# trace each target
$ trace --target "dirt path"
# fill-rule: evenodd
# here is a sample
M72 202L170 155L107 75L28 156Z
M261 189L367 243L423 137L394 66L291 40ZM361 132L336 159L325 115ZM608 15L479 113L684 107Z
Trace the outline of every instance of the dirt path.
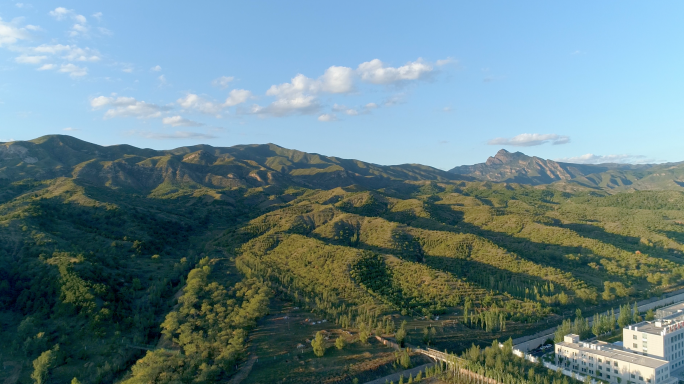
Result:
M396 373L365 383L366 384L384 384L388 381L393 382L398 382L401 376L403 375L405 380L408 380L409 375L413 374L414 378L418 372L423 371L423 375L426 368L434 365L436 363L429 363L420 366Z
M236 375L232 377L228 384L239 384L246 378L247 378L252 369L253 366L257 360L259 356L253 355L239 371Z

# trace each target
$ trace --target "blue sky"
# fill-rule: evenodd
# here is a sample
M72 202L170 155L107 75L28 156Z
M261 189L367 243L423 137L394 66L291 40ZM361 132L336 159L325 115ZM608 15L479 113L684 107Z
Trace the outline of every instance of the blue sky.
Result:
M446 169L457 165L481 162L501 148L547 158L578 162L659 162L684 160L684 51L682 47L684 3L676 1L530 2L448 2L354 1L146 2L122 1L1 2L0 11L0 141L32 139L46 134L68 134L103 145L124 143L159 149L202 143L218 146L271 142L285 147L383 164L420 163Z

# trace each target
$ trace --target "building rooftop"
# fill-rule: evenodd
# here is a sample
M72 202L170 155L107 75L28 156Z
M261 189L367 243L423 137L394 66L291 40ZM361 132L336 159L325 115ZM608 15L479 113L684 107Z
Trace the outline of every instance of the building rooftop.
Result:
M656 310L656 321L645 321L626 327L631 330L662 336L680 329L684 328L684 301L676 304Z
M601 356L603 356L608 359L614 359L622 362L626 362L656 369L669 364L668 361L642 355L622 348L622 347L612 344L600 341L594 341L590 342L581 342L577 343L561 342L555 344L557 345L577 349L581 351Z

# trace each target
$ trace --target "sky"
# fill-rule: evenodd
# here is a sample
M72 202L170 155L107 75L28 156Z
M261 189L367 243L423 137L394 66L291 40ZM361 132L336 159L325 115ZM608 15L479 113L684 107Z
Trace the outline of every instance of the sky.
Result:
M272 143L288 148L382 164L421 163L442 169L482 162L502 148L550 159L581 163L622 162L634 163L684 161L684 50L682 46L684 1L599 1L550 2L546 1L443 1L439 2L393 1L250 1L212 2L92 1L0 1L0 141L28 140L49 134L66 134L101 145L125 144L161 150L202 143L214 146Z

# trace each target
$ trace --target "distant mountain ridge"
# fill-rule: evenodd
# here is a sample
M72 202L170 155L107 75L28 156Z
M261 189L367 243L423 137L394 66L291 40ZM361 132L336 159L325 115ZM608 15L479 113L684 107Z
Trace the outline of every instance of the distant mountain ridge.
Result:
M487 158L486 162L472 165L464 165L453 168L448 171L459 175L469 176L479 180L537 185L556 183L560 185L578 185L586 187L616 190L684 189L684 162L659 164L623 164L617 163L591 164L579 164L562 162L526 155L521 152L510 152L502 148L495 156Z
M355 184L378 188L387 182L409 180L413 181L430 180L441 181L471 179L428 166L413 164L383 166L356 160L344 159L283 148L274 144L252 145L239 145L231 147L214 147L207 145L198 145L166 150L142 149L127 145L100 146L67 135L47 135L34 140L0 143L0 179L14 181L28 178L42 180L60 177L72 177L87 180L98 185L145 190L151 190L165 183L177 183L194 184L213 187L252 187L288 183L317 188L345 187Z
M272 185L297 185L309 188L325 189L357 185L366 188L385 188L398 182L441 181L484 181L514 183L530 185L552 185L561 189L591 188L612 191L647 190L684 190L684 162L660 164L578 164L554 161L502 149L483 163L459 166L447 171L419 164L407 164L387 166L289 149L273 144L238 145L230 147L215 147L208 145L195 145L166 150L154 150L125 145L100 146L66 135L48 135L33 140L0 143L0 180L15 181L26 179L45 180L62 177L86 180L96 185L145 191L152 191L161 186L190 185L225 188L242 187L248 188Z

